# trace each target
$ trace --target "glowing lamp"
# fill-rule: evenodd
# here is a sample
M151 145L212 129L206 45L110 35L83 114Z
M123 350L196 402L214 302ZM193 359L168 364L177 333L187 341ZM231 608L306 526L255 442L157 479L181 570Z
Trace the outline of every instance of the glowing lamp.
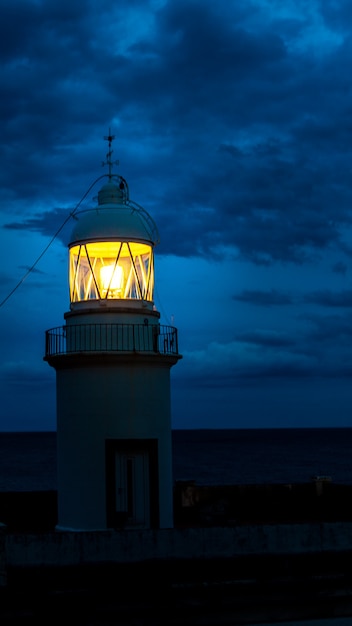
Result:
M124 273L122 267L118 265L112 264L110 265L105 265L100 268L100 277L102 286L102 290L104 297L108 291L111 297L115 297L121 295L123 286L124 278Z

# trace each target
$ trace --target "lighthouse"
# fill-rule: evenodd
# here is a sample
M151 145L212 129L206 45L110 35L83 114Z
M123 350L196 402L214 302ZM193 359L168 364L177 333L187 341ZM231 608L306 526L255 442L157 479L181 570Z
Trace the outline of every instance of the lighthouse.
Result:
M68 248L70 308L64 315L64 326L46 331L45 360L56 370L57 432L58 530L83 530L171 528L173 524L173 498L170 381L170 369L179 360L177 328L160 324L160 315L154 304L154 249L158 241L158 231L152 218L143 208L130 200L128 184L123 177L113 173L112 144L114 137L109 132L106 164L109 168L94 208L73 213L74 224Z

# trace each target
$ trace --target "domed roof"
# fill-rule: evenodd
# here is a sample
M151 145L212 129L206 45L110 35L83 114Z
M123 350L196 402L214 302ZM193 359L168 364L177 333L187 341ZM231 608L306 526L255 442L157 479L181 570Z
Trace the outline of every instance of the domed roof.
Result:
M142 241L154 245L158 243L158 233L156 225L150 215L141 207L129 200L127 182L121 177L117 175L117 184L109 176L109 181L105 183L98 193L98 204L96 208L75 213L73 217L76 221L71 236L69 246L77 243L110 240Z

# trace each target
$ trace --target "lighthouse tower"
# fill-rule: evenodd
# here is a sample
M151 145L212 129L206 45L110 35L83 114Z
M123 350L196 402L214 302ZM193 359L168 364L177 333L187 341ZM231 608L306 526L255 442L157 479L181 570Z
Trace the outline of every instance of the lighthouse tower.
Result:
M130 200L127 183L121 176L113 174L112 149L113 136L108 134L109 150L107 155L108 175L98 194L97 207L74 214L75 222L69 245L69 278L70 310L64 314L65 326L46 331L46 360L56 371L57 418L58 514L58 530L96 530L112 528L169 528L173 526L173 506L170 394L170 369L181 358L178 352L177 331L174 327L160 325L160 316L153 302L154 278L154 248L158 241L157 228L148 213Z

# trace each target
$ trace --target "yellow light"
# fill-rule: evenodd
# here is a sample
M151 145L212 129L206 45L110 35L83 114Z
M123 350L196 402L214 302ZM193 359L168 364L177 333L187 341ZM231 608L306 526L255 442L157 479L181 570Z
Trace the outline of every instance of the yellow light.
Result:
M101 267L100 271L100 275L103 291L104 297L109 289L109 293L108 297L115 297L121 294L123 286L124 276L123 268L118 265L112 264Z
M102 299L132 299L152 301L153 297L154 277L153 251L152 246L141 242L111 241L99 241L75 245L70 248L70 296L71 302L75 302Z

